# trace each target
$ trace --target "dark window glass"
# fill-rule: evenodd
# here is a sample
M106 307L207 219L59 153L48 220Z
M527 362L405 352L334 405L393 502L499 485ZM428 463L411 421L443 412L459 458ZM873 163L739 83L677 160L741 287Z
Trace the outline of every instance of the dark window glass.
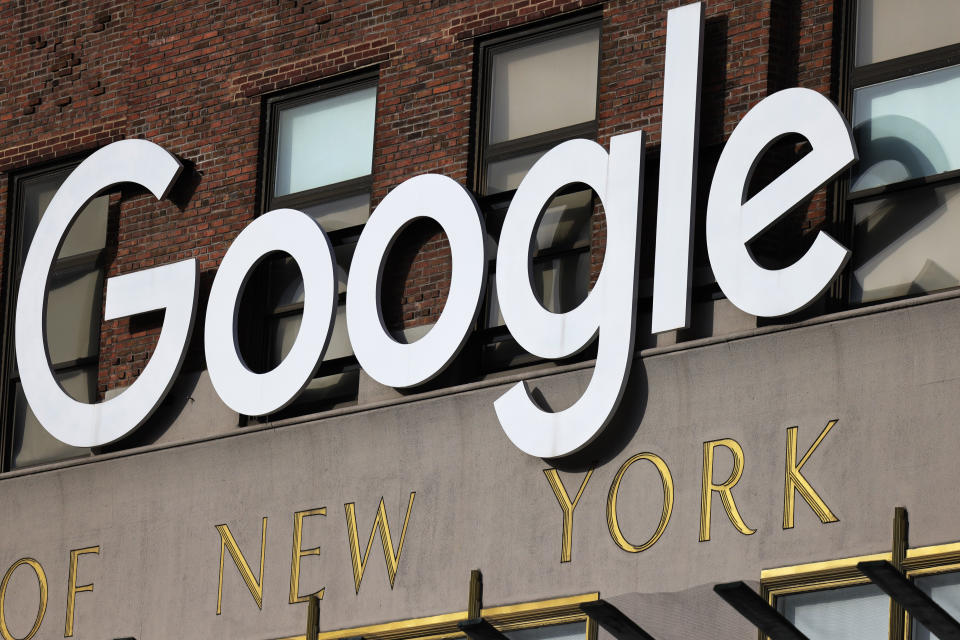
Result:
M70 229L55 262L50 278L46 324L49 357L57 379L68 394L82 402L95 402L97 398L98 360L103 287L105 274L104 257L107 236L108 196L101 196L91 201L82 211ZM36 465L88 454L89 449L71 447L52 437L37 421L25 400L16 367L11 330L8 343L11 361L7 363L8 464L12 468ZM14 198L12 209L15 219L11 227L17 236L11 246L15 247L10 264L15 284L9 294L15 296L23 264L39 222L54 194L72 170L72 166L34 174L15 177L12 182Z

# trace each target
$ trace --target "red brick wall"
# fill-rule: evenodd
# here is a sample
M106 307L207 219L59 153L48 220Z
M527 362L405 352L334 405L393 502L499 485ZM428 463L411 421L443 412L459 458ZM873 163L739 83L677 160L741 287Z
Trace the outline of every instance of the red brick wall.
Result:
M232 239L256 214L262 95L375 65L379 71L373 186L373 204L404 179L423 172L440 172L468 186L476 39L513 27L598 5L602 6L599 142L606 145L613 134L644 128L654 157L658 151L666 11L681 2L532 0L387 2L286 0L112 2L73 0L41 3L15 0L0 5L0 170L0 211L7 213L9 173L91 150L117 139L143 137L162 145L191 165L191 182L180 186L173 203L131 193L115 199L115 239L108 276L191 257L198 258L202 271L201 309L216 267ZM832 0L708 1L701 148L718 148L745 112L772 90L797 84L830 93ZM448 284L449 253L441 233L427 226L409 235L415 242L393 258L394 274L386 297L398 303L389 316L406 327L433 321L440 312ZM159 332L159 317L103 324L100 390L129 383L143 367ZM601 218L594 224L594 275L599 270L605 229ZM820 195L806 213L807 226L822 222L827 204ZM196 331L190 365L202 366L202 331ZM702 190L711 172L707 166L700 176Z

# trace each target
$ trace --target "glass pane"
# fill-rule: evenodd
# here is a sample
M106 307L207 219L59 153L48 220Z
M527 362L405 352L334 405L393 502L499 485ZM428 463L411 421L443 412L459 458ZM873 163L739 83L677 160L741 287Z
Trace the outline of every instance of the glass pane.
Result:
M103 249L106 244L108 209L109 200L108 196L102 196L91 201L80 214L70 229L57 258L62 258Z
M21 208L22 231L20 260L22 265L40 220L54 195L71 171L60 171L52 174L46 174L25 180L23 186ZM104 248L106 240L107 219L109 198L105 195L92 200L80 214L67 235L58 257L63 258Z
M945 609L947 613L955 619L960 619L960 573L953 572L917 578L914 583L938 604ZM932 634L917 621L913 620L912 624L914 640L930 640L938 637Z
M853 173L853 191L875 187L911 178L922 177L960 168L960 128L956 124L955 104L960 98L960 65L869 86L855 90L853 123L859 158Z
M90 449L72 447L61 442L52 436L41 426L28 406L20 384L16 382L15 387L13 438L13 467L17 468L46 463L77 457L90 453ZM94 402L96 398L97 368L93 366L86 369L74 370L58 374L58 379L66 391L75 399L85 402Z
M308 103L281 109L279 113L275 186L274 195L281 196L366 175L371 172L376 94L376 87L367 87L342 94L319 99Z
M370 193L364 193L337 200L302 208L303 212L316 219L324 230L328 233L342 229L365 224L370 214Z
M493 55L491 81L489 143L493 144L596 119L596 98L600 28L595 27L586 30L565 34L525 46L509 49Z
M589 252L581 251L534 263L532 268L533 286L536 297L547 310L557 313L570 311L584 301L589 290ZM488 277L487 291L488 297L484 318L486 328L503 327L504 321L499 306L495 283L495 273Z
M338 294L344 294L347 290L347 281L349 270L357 242L352 242L333 246L336 263L336 275L338 283Z
M275 318L273 322L272 341L272 361L275 366L286 357L293 345L299 332L303 314L298 313ZM345 312L345 304L340 304L337 309L333 331L323 360L327 361L353 355L353 351L350 345L347 332Z
M268 301L268 308L272 313L290 305L302 304L304 300L304 290L302 277L299 268L292 258L287 255L272 259L270 266L270 297ZM336 263L335 268L338 285L338 294L346 293L348 272L356 246L356 242L352 242L333 246Z
M392 331L391 334L396 341L402 344L409 344L413 343L427 335L436 323L427 323L429 324L420 325L404 328L398 331Z
M541 262L534 262L532 272L535 292L542 305L549 311L559 313L570 311L583 302L588 292L589 284L589 252L582 251L561 256Z
M593 211L593 194L592 189L555 197L546 210L536 230L535 249L570 249L589 245L590 237L590 217Z
M512 190L517 188L529 169L547 150L537 152L503 160L492 162L487 165L485 191L486 195Z
M22 229L20 251L20 264L22 265L40 220L51 199L69 172L58 172L54 174L48 174L24 180L21 203L21 217Z
M486 290L488 299L485 311L485 327L490 328L499 327L505 325L504 320L500 311L496 285L495 273L491 273L488 277Z
M302 304L304 300L304 290L302 277L297 263L288 255L284 253L284 257L280 257L270 260L270 298L268 302L268 309L273 312L290 305Z
M585 640L586 636L586 625L582 622L574 623L539 627L507 632L505 635L511 640Z
M531 364L540 360L524 350L511 338L505 338L483 346L481 358L481 365L486 371L499 370Z
M328 361L353 355L353 350L350 344L348 335L345 311L346 309L345 304L340 304L337 309L335 323L328 347L323 361Z
M960 40L956 25L960 23L960 4L955 0L860 0L857 18L857 39L856 62L858 66L886 60L956 43Z
M960 254L956 249L956 238L960 233L960 185L954 184L935 188L925 187L909 190L886 198L854 205L853 212L855 224L853 254L852 302L865 302L922 293L960 285Z
M356 398L359 384L359 369L352 369L341 373L318 377L311 380L292 405L284 411L290 415L301 414L306 410L319 410L323 407L339 401Z
M298 334L302 318L302 314L297 313L287 316L279 317L274 320L274 329L272 333L273 342L272 347L271 354L273 354L272 361L273 366L277 366L288 354L294 343Z
M101 314L101 301L103 281L103 272L99 269L85 271L80 270L57 276L51 279L46 320L46 329L50 361L55 364L74 360L83 357L96 355L98 348Z
M873 584L797 594L783 597L778 600L778 610L811 640L885 640L888 635L889 613L889 598Z

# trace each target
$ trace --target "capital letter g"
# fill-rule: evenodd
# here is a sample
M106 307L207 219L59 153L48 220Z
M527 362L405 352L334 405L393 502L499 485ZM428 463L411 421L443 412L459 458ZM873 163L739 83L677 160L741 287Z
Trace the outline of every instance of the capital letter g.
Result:
M114 398L97 404L79 402L68 395L54 377L48 354L46 334L47 291L52 267L70 226L84 206L95 196L120 183L134 183L145 187L158 199L164 198L182 168L178 160L156 144L143 140L126 140L111 144L90 156L72 172L54 196L40 221L25 261L17 300L16 319L16 352L22 386L30 407L42 426L57 439L72 446L88 447L106 444L121 438L145 422L169 390L183 362L194 321L197 298L197 263L191 259L108 279L104 315L107 320L165 308L164 322L156 348L146 367L135 383Z

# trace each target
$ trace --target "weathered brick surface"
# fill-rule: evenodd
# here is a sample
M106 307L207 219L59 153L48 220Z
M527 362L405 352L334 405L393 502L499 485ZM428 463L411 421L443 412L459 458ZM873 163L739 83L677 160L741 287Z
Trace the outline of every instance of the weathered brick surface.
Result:
M111 276L191 257L198 259L203 273L202 302L223 253L240 230L256 216L263 101L265 95L363 69L379 69L373 188L373 204L404 179L423 172L440 172L470 187L471 117L477 41L492 33L591 8L603 12L600 82L599 141L606 145L612 135L641 128L648 132L651 156L658 154L667 10L681 3L640 0L522 0L389 2L282 0L112 2L85 0L42 2L13 0L0 4L0 209L7 213L9 176L17 171L81 154L122 138L148 138L184 159L189 168L172 201L160 202L131 191L113 199L109 272ZM745 112L771 91L799 84L830 94L833 5L829 0L714 0L708 1L701 143L703 148L717 150ZM387 297L398 305L388 313L394 324L410 326L433 321L440 312L449 282L449 252L442 234L428 226L409 235L413 243L395 255ZM141 371L159 335L160 317L104 323L102 330L100 390L127 384ZM822 224L827 204L820 194L807 210L806 227ZM594 225L594 278L600 267L605 228L599 216ZM200 330L192 347L191 366L203 366ZM708 166L701 173L701 189L712 172Z

